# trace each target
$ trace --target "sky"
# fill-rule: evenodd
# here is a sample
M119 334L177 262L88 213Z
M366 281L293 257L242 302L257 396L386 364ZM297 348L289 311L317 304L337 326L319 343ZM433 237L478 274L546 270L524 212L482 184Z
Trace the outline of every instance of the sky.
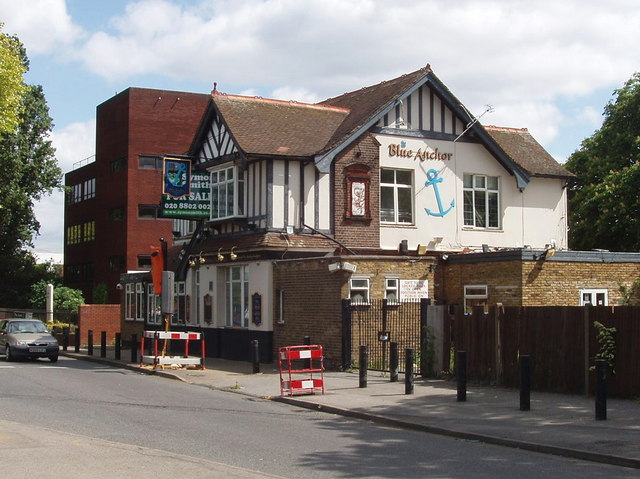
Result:
M490 104L492 111L481 117L482 124L526 128L561 164L600 127L604 108L618 88L640 69L640 6L636 0L411 0L105 0L0 0L0 20L5 34L16 34L26 47L31 67L25 78L27 83L42 85L55 126L51 136L61 170L66 174L95 153L95 107L128 87L152 88L209 94L215 82L220 92L313 103L408 73L430 64L434 72L473 115L480 116ZM60 191L35 204L36 216L41 225L34 249L39 258L62 262L64 200Z

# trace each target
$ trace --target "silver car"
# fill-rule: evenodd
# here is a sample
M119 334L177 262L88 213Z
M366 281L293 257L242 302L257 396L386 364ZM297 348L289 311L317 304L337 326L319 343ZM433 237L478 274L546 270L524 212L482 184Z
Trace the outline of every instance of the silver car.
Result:
M29 358L48 357L51 362L55 362L58 360L59 350L58 340L50 333L42 321L35 319L12 318L8 319L0 320L0 354L4 351L7 362L20 358Z

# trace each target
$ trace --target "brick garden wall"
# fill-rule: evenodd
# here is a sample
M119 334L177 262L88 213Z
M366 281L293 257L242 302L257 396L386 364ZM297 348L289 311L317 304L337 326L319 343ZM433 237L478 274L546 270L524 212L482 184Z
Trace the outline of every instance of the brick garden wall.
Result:
M443 286L444 299L447 304L464 304L464 285L479 284L488 284L488 305L501 303L505 306L579 306L579 290L584 289L607 289L609 306L617 304L621 297L619 289L621 284L628 285L640 275L640 263L624 263L545 261L506 261L454 264L445 266Z
M80 340L82 344L86 344L89 330L93 330L94 345L100 341L100 335L102 331L107 331L107 342L112 342L115 338L115 333L120 331L120 304L100 304L96 305L88 304L79 306L78 327L80 330Z

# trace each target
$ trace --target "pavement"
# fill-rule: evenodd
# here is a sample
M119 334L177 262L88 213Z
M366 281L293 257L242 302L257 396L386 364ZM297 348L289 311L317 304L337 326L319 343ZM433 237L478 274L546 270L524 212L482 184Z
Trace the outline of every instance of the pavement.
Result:
M366 388L361 388L358 369L351 372L323 372L324 392L299 395L281 394L280 377L277 363L260 365L260 372L254 374L252 363L211 358L207 358L204 370L187 367L154 366L127 362L130 351L123 351L122 360L114 360L112 350L101 358L99 348L91 357L84 352L60 351L63 356L94 361L183 381L213 389L283 402L297 406L370 421L384 425L443 435L469 441L475 441L608 464L640 469L640 400L607 399L606 420L595 420L595 401L594 397L531 392L529 411L520 411L520 390L467 384L466 401L458 401L456 381L415 378L412 394L405 394L404 376L400 374L398 382L391 382L388 374L368 370Z

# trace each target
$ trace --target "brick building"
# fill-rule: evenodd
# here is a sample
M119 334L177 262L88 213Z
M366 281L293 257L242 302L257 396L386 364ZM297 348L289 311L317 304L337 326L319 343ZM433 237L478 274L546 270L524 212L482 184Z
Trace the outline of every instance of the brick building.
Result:
M133 270L148 270L150 266L150 245L156 245L161 236L172 242L173 221L159 217L159 200L161 192L162 156L169 152L176 154L187 153L195 131L209 99L209 95L138 88L128 88L97 107L96 120L96 148L95 161L81 166L65 175L65 185L69 188L65 208L64 281L66 285L83 291L85 299L91 304L96 286L103 284L107 289L108 302L120 304L121 294L116 288L122 273Z
M599 255L595 252L567 252L567 183L573 175L556 162L525 129L483 127L428 67L312 105L213 92L187 155L191 170L208 178L209 212L192 233L181 236L168 256L167 268L175 272L175 313L171 317L171 328L201 328L207 341L208 355L248 360L250 340L259 339L264 360L270 360L277 347L298 343L307 335L324 346L332 361L341 354L341 299L348 298L363 305L378 297L394 302L428 298L437 304L464 304L468 307L501 303L507 305L608 303L615 300L618 283L638 275L638 255ZM122 331L127 333L162 327L148 273L121 276L125 288Z

